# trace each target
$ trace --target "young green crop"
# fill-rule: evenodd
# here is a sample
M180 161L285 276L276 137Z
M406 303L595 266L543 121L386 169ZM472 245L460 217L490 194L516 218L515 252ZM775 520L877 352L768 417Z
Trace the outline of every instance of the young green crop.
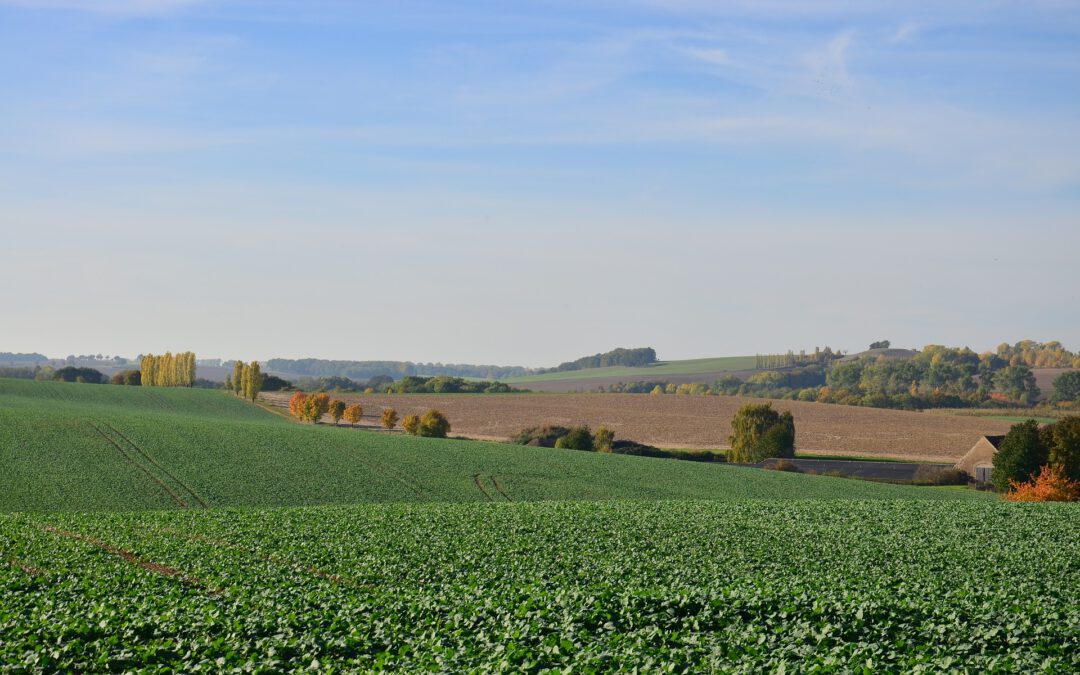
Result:
M950 492L690 462L379 433L292 423L224 393L204 390L89 385L0 380L0 511L115 510L198 508L209 506L293 506L338 503L409 501L525 501L563 499L633 499L862 498L989 499L982 492Z
M1076 506L973 503L810 501L725 503L713 502L555 502L528 504L404 504L274 510L207 510L120 514L0 516L0 662L15 670L222 670L235 668L429 671L705 671L709 672L850 671L1076 672L1080 667L1080 566L1080 510Z

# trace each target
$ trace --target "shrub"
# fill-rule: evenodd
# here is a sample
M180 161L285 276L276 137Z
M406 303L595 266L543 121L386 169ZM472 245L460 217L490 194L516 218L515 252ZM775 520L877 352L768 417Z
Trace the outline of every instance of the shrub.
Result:
M597 431L595 437L595 446L597 451L602 452L611 452L614 439L614 432L602 425Z
M780 459L780 460L770 464L766 468L778 471L800 473L803 471L795 464L787 459Z
M335 425L339 424L340 420L344 415L347 406L345 402L338 399L335 399L328 404L328 411Z
M381 416L381 423L384 428L389 429L393 429L396 425L399 418L398 414L394 408L385 408Z
M1039 472L1031 481L1025 482L1011 481L1010 486L1011 490L1004 498L1010 501L1080 501L1080 482L1071 480L1066 476L1060 467L1044 465Z
M446 417L440 411L433 409L429 409L420 420L419 435L427 437L445 438L451 429L450 424Z
M141 386L141 372L137 370L125 370L116 372L111 378L111 383L116 385Z
M405 417L402 423L402 427L407 434L414 435L419 435L421 422L419 416L415 414L410 414Z
M344 417L350 424L357 424L361 421L363 413L362 405L355 403L354 404L347 406L344 411Z
M95 384L103 384L107 381L102 373L96 369L85 367L66 366L57 370L53 374L53 379L58 381L90 383Z
M773 408L771 403L758 404L750 403L741 407L732 420L731 425L734 432L729 440L732 448L728 458L733 462L755 463L771 457L794 457L795 428L793 418L790 412L780 413Z
M912 483L918 485L964 485L968 483L969 477L967 473L955 467L927 464L919 466L913 475Z
M537 427L530 427L523 430L510 439L512 443L537 447L554 447L558 439L569 433L570 429L565 427L554 425L545 425Z
M589 426L580 426L572 427L567 434L558 439L555 444L555 448L571 449L585 451L592 451L594 448L593 437Z

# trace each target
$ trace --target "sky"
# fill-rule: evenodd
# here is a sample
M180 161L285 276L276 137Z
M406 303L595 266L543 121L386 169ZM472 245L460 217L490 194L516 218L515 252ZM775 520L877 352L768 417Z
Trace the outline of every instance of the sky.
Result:
M984 349L1024 339L1080 344L1080 2L765 0L553 0L542 2L336 2L325 0L0 0L0 351L124 354L194 349L200 357L244 358L299 357L545 366L617 347L653 346L663 360L824 347L857 351L879 338L907 348L936 343Z

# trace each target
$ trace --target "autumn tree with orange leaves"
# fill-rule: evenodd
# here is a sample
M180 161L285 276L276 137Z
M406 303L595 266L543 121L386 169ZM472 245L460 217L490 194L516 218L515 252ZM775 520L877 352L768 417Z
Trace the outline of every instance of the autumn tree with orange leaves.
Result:
M1021 482L1011 481L1011 491L1005 495L1005 500L1020 502L1067 502L1080 500L1080 481L1069 480L1061 466L1051 465L1043 465L1038 474L1028 482Z

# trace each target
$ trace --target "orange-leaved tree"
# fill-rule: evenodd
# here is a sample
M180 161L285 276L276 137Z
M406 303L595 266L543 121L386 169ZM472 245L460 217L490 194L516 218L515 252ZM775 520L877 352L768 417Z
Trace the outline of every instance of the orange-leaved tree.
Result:
M302 413L304 404L308 397L308 395L302 392L297 392L289 399L288 407L290 414L299 419L302 418Z
M391 407L384 410L381 417L381 423L384 428L389 429L393 429L397 424L399 417L395 409Z
M328 412L330 404L329 394L322 392L309 396L304 402L301 413L301 419L315 423L318 423L322 416Z
M344 417L350 424L358 424L361 420L363 413L362 405L355 403L344 408Z
M1028 482L1021 482L1011 481L1011 491L1004 496L1008 501L1036 501L1040 502L1055 501L1080 501L1080 481L1074 481L1068 478L1061 466L1055 465L1043 465L1038 473Z

